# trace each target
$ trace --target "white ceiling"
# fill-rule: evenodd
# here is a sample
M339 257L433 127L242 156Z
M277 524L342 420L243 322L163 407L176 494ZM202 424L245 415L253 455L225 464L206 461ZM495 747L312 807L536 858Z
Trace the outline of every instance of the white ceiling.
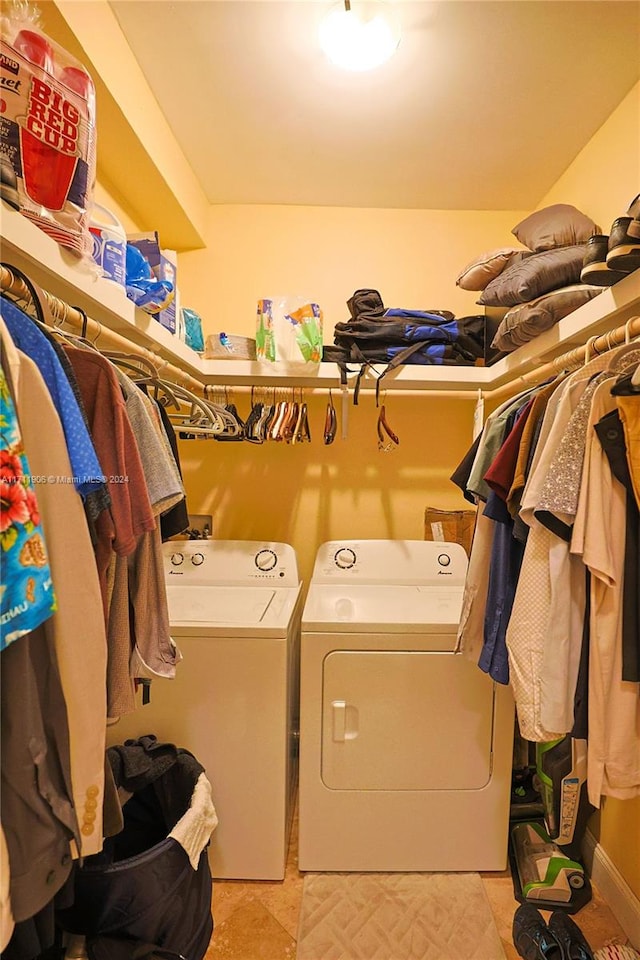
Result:
M318 19L333 5L332 0L111 0L111 6L158 102L211 203L294 204L441 209L533 209L640 77L640 1L632 0L394 0L403 33L400 48L388 64L368 73L346 73L327 62L316 40Z

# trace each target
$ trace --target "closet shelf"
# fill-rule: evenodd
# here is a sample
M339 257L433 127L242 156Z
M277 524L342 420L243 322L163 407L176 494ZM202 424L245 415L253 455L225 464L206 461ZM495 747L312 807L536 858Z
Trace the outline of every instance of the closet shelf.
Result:
M323 363L311 369L301 364L269 363L245 360L204 360L147 313L136 309L120 287L82 267L74 256L51 239L25 217L2 202L2 261L21 269L44 289L69 304L80 308L103 326L152 351L185 371L202 383L254 386L301 386L309 388L340 388L340 373L335 363ZM461 392L486 391L502 386L572 348L584 344L587 338L604 333L640 313L640 271L636 271L599 295L535 339L490 367L447 366L442 367L402 366L384 377L384 390ZM367 371L362 388L373 388L377 379Z

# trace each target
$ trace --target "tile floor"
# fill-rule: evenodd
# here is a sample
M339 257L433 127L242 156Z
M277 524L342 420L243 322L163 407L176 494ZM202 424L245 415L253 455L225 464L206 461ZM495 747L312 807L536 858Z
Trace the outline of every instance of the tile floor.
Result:
M215 929L205 960L295 960L297 928L304 876L297 868L297 817L294 817L285 878L278 882L214 881L212 906ZM502 942L507 960L518 960L518 955L512 943L511 930L513 915L518 905L513 896L513 887L509 872L481 874ZM593 888L593 900L574 917L594 951L609 942L627 943L625 934L597 890Z

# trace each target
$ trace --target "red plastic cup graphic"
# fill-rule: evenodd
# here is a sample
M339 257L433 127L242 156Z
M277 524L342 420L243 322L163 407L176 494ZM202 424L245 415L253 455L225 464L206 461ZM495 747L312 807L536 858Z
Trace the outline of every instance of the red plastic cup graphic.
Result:
M60 81L70 89L77 93L88 101L94 96L94 88L92 80L86 71L81 68L73 66L68 66L63 69L60 74Z
M32 63L51 73L53 70L53 49L45 37L31 30L21 30L16 37L13 46L19 52L28 60Z
M59 210L63 208L77 163L77 156L62 153L46 141L47 136L54 136L53 132L47 130L47 97L42 93L40 98L38 119L33 131L20 127L21 152L24 186L26 192L32 201L51 210ZM51 76L54 69L54 57L53 48L45 37L33 30L21 30L16 36L13 46L25 59ZM40 91L50 90L49 83L39 75L33 74L32 85L37 85Z
M62 153L36 137L21 126L20 133L24 190L32 201L51 211L59 211L63 209L72 183L78 159L76 156Z

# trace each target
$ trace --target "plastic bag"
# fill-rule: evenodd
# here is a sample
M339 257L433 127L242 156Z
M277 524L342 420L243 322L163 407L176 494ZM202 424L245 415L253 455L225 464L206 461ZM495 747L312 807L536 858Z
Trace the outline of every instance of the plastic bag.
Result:
M95 91L93 81L83 66L38 28L38 12L29 4L5 5L0 46L0 80L2 87L2 109L0 119L1 197L35 223L57 242L81 255L89 269L94 270L89 220L92 205L96 171Z
M173 284L169 281L163 280L156 280L150 265L139 250L130 243L127 243L126 254L126 289L127 297L133 301L136 306L151 314L156 314L167 307L173 301L175 293Z
M184 340L187 346L197 352L204 352L205 347L202 326L202 320L198 313L188 308L182 308L180 312L184 323Z
M256 348L257 359L270 362L280 361L304 363L319 363L322 358L323 328L323 314L319 304L301 298L279 297L270 299L265 298L258 301L257 309Z

